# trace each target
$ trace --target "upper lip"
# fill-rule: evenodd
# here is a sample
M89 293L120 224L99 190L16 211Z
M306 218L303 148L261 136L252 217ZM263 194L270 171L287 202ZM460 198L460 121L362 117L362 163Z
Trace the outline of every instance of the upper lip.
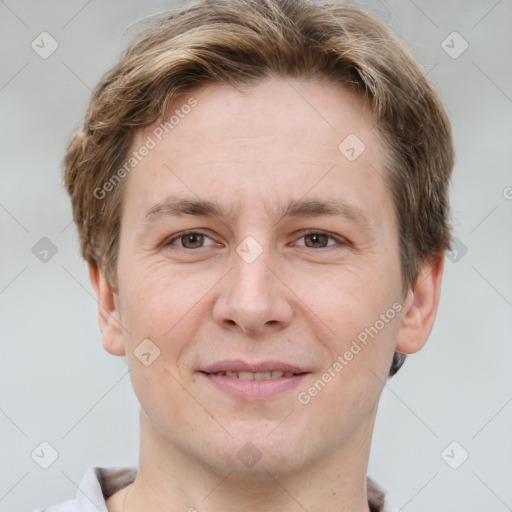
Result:
M242 360L225 360L214 363L203 368L201 371L205 373L214 373L230 371L243 371L255 373L264 372L279 371L297 373L308 373L308 371L298 366L279 361L266 361L250 363Z

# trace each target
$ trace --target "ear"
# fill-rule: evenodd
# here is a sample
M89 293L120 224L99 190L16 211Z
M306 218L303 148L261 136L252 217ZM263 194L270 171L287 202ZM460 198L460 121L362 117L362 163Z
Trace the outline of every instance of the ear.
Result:
M112 291L110 286L96 264L92 262L88 262L90 280L96 294L98 306L98 316L100 329L102 333L102 342L105 349L111 354L120 356L125 355L125 349L123 339L123 328L121 323L121 319L118 296Z
M433 257L431 261L421 267L414 289L409 290L403 305L402 316L397 338L396 351L405 354L410 354L419 351L425 344L432 330L437 311L440 295L442 276L444 267L445 255L441 253Z

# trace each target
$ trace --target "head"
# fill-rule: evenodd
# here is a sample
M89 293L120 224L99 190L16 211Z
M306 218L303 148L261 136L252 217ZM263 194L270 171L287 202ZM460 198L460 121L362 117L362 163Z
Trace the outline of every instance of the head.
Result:
M419 351L428 337L436 314L445 250L450 248L448 185L454 161L450 125L435 88L400 42L373 16L347 3L323 5L305 1L202 0L157 19L128 48L117 65L105 75L93 93L84 124L73 134L64 159L66 187L71 197L83 257L87 260L99 302L104 346L110 353L127 357L136 394L154 431L183 449L196 450L208 463L225 458L226 435L235 447L254 440L269 463L287 460L281 437L292 447L302 445L307 431L312 438L297 456L302 462L329 449L317 431L330 432L338 444L369 430L385 377L397 372L407 353ZM277 398L240 404L207 382L206 368L222 359L268 360L289 358L304 374L300 387ZM197 438L174 429L190 429L206 413L198 404L215 403L215 419L208 416L210 437L200 444L201 427L196 428ZM150 365L140 364L138 346L152 353ZM295 412L293 422L284 421L283 406ZM177 416L182 427L169 426Z

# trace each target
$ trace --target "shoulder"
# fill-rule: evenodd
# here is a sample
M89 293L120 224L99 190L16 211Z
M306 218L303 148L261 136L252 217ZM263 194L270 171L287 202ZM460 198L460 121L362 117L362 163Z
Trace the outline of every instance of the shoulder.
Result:
M97 510L101 512L108 512L106 505L106 500L116 492L134 481L137 473L136 468L132 467L89 467L79 484L77 489L75 498L66 501L60 504L41 509L37 509L32 512L89 512L92 506Z
M65 502L57 505L55 505L42 509L36 509L32 512L75 512L80 509L76 509L76 500L69 500Z
M374 481L368 477L367 480L367 491L368 501L370 508L371 512L397 512L398 510L394 505L388 493Z

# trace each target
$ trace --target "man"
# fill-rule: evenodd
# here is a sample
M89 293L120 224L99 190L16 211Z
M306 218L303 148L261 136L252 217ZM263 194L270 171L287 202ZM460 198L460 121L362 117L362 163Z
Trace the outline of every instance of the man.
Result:
M64 159L65 179L98 304L103 344L108 353L126 357L135 392L140 402L140 459L138 468L89 468L75 500L47 511L90 510L91 500L99 510L114 512L150 511L390 511L389 497L366 476L374 420L385 379L398 370L406 354L420 350L430 334L438 306L445 250L450 247L447 188L454 160L449 122L434 88L401 44L374 17L349 4L322 5L300 0L203 0L164 16L144 31L94 91L84 124L73 136Z

